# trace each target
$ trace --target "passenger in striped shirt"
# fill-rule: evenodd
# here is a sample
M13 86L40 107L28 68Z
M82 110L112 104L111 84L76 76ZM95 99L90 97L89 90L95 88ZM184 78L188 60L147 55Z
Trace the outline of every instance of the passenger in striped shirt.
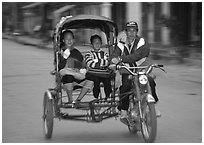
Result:
M89 51L85 56L85 60L88 68L97 69L106 69L109 63L108 58L108 54L101 50L102 40L100 36L98 35L92 35L90 39L91 45L92 43L93 50ZM105 78L101 76L92 76L87 73L87 76L85 76L93 81L94 81L93 94L95 98L98 98L100 91L100 83L102 82L104 85L104 89L106 97L107 98L108 98L112 90L111 89L111 79L109 77L105 77Z

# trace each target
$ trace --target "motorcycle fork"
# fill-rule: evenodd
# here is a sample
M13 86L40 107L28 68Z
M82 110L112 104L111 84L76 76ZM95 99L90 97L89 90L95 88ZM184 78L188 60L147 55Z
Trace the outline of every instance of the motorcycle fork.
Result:
M153 94L151 92L150 86L148 81L147 84L144 86L140 87L139 79L138 78L139 76L135 78L134 83L135 90L134 95L135 93L134 97L135 96L134 100L137 100L139 113L140 119L142 121L144 119L142 113L142 104L146 102L147 103L148 103L147 99L147 95L149 94Z
M135 91L134 92L135 96L134 94L134 102L136 103L137 102L138 103L138 107L140 119L142 118L141 102L142 97L141 99L141 94L139 86L139 82L138 77L139 76L135 77L134 84Z

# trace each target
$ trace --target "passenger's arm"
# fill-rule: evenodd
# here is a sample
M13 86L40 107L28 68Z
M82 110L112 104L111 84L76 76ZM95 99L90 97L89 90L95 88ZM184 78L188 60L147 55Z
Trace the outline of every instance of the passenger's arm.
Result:
M110 59L121 56L122 51L121 50L117 45L113 52L111 56L110 55Z
M95 68L97 61L95 60L94 59L91 53L92 52L88 52L85 56L85 60L87 65L87 67L91 68Z
M59 62L58 66L59 70L63 69L66 65L66 59L64 59L60 54L59 56L58 59L59 57Z
M108 53L104 52L103 67L104 66L108 66L109 62L109 57Z

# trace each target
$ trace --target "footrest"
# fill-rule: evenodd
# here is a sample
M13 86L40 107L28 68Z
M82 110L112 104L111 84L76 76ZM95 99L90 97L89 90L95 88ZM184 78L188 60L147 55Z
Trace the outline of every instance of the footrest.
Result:
M89 110L90 109L89 102L79 102L75 104L74 103L74 108L84 110Z
M119 104L118 103L117 101L110 101L112 100L107 101L107 100L105 101L102 99L103 100L99 99L94 99L94 100L86 102L69 103L65 103L61 102L63 103L59 106L62 108L72 108L85 110L94 109L105 107L115 107Z
M73 103L65 103L61 102L63 103L59 106L62 108L73 108Z

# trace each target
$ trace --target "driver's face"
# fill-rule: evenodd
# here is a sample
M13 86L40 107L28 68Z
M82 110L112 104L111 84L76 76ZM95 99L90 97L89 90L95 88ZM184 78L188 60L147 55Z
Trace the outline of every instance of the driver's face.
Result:
M126 32L127 38L130 43L135 39L137 35L137 30L133 27L129 27L131 28L127 28Z

